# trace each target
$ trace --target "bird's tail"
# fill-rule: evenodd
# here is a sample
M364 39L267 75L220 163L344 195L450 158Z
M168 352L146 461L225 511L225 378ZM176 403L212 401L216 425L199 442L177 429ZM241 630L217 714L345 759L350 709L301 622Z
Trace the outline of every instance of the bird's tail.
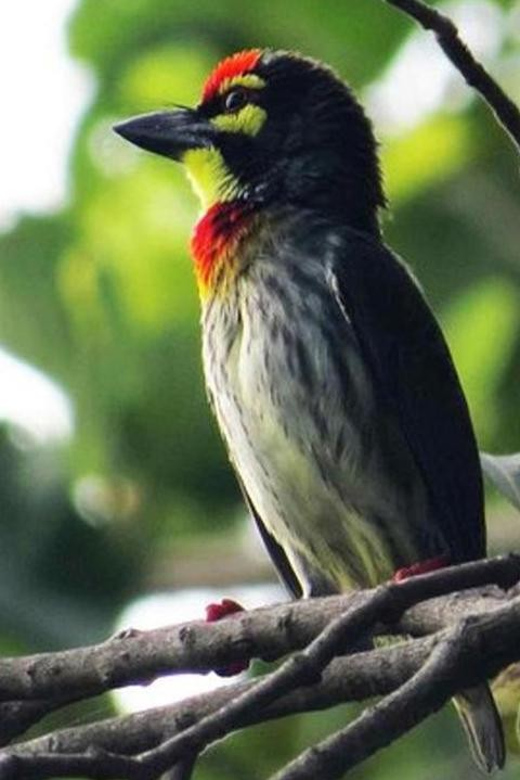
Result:
M468 739L473 757L479 768L487 773L503 767L505 760L505 745L501 719L489 687L486 683L478 686L462 691L453 700Z

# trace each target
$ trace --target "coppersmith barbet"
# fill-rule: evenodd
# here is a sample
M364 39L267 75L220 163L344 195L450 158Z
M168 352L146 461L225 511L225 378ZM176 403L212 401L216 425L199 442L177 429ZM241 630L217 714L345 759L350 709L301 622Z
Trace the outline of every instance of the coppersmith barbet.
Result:
M288 52L255 50L240 52L220 63L207 80L199 106L139 116L115 127L118 133L138 146L183 163L203 204L203 215L196 226L191 244L202 309L203 361L208 394L247 503L283 581L295 597L307 597L373 586L393 576L484 557L486 550L481 467L465 398L444 337L417 283L403 262L383 243L378 215L385 201L372 125L350 89L332 70L318 62ZM504 764L504 746L500 720L486 683L458 695L457 705L478 763L487 772Z

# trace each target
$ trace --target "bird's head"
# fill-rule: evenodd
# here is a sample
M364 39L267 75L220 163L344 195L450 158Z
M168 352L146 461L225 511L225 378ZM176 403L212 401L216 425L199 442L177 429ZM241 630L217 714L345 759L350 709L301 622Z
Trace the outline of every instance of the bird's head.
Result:
M329 68L315 61L288 52L249 50L228 57L215 68L205 83L200 103L195 107L154 113L133 118L116 126L116 132L139 147L182 162L206 210L218 203L247 202L252 208L288 204L314 209L339 218L360 230L377 231L377 210L385 203L377 157L377 147L369 121L350 90Z

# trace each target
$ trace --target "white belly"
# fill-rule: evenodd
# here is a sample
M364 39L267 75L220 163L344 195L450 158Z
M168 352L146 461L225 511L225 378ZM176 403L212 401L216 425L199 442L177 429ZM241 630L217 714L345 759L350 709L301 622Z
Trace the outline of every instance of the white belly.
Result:
M396 450L389 459L378 444L382 431L373 422L378 417L371 386L352 335L344 333L344 355L348 353L348 372L352 384L345 390L344 377L338 377L338 365L320 333L309 328L301 342L291 344L282 328L291 326L284 311L273 311L273 320L268 322L251 294L230 308L223 319L215 309L212 327L205 327L204 362L208 390L233 463L250 499L262 521L284 549L297 574L305 581L301 560L307 560L311 567L325 571L339 589L372 585L390 576L397 567L418 559L413 536L403 524L403 517L426 517L424 489L398 432L387 429L383 442L395 438ZM417 490L396 489L392 469L410 470L409 483L417 482ZM313 388L305 379L305 372L312 376ZM279 327L272 331L276 316L280 318ZM297 354L306 369L298 368Z

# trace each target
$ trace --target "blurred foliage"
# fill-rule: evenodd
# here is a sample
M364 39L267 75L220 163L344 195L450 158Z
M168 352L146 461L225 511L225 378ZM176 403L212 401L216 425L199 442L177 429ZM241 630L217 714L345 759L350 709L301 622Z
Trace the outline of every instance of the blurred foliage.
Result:
M106 632L120 606L139 590L141 580L164 545L182 546L187 537L213 535L236 522L239 496L204 397L199 354L198 305L186 246L198 206L180 170L162 160L136 152L110 132L114 120L162 106L195 102L207 71L221 56L250 45L295 49L328 61L361 92L382 80L410 36L412 25L382 1L285 0L284 4L166 0L79 0L69 29L70 52L95 75L96 91L79 127L70 163L70 199L64 211L49 216L27 215L0 237L0 344L54 378L72 398L77 423L73 440L59 449L21 447L6 429L0 437L0 493L3 511L0 577L1 649L8 652L91 641ZM517 158L491 115L477 99L466 99L427 115L420 123L393 134L378 126L392 210L385 225L388 242L412 263L445 327L470 400L481 445L493 451L520 449L520 210ZM229 740L206 757L200 778L260 778L318 736L345 723L345 708L337 711L265 726ZM445 713L352 774L353 778L474 777L467 753L450 713ZM488 66L518 92L519 51L513 35L520 8L513 0L489 1L501 13L502 41ZM445 744L443 764L432 761L431 740Z

